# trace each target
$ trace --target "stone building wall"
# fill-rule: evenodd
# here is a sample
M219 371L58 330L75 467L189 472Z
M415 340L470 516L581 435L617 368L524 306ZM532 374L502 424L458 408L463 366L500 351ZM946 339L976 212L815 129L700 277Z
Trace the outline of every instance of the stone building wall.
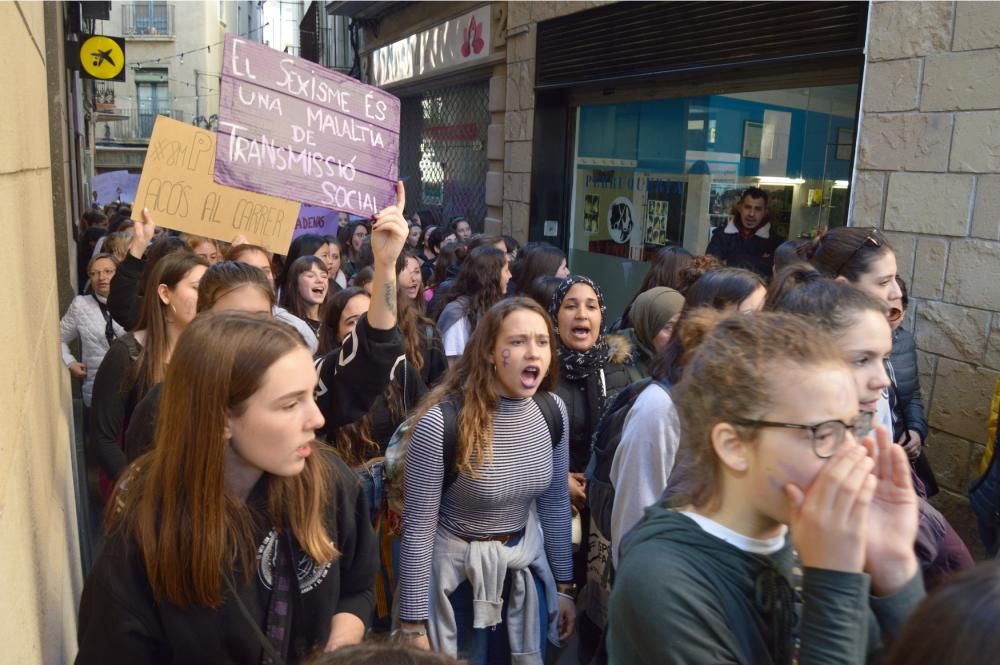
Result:
M921 385L931 429L928 452L943 491L936 501L970 545L979 546L964 492L976 475L985 442L990 399L1000 373L1000 13L1000 2L876 2L872 6L852 223L883 228L899 255L899 274L910 284L911 305L907 325L915 334L919 352Z
M18 54L16 65L0 69L0 86L16 93L16 102L0 107L0 215L8 226L7 242L0 243L0 278L6 286L0 292L0 309L6 317L0 335L0 378L4 387L0 405L0 521L0 565L6 574L0 607L0 639L3 663L70 663L76 651L76 607L81 585L80 555L73 487L70 380L59 354L60 281L66 279L65 247L67 220L62 216L53 220L53 173L60 179L65 165L53 163L50 151L49 102L47 63L58 72L65 58L61 33L49 29L62 21L56 3L0 2L0 38L10 52Z
M530 201L535 99L534 91L537 30L538 22L575 13L610 3L606 0L588 0L576 2L556 1L535 2L508 1L507 29L506 108L504 124L505 140L503 187L503 232L511 234L521 242L527 241L530 218Z

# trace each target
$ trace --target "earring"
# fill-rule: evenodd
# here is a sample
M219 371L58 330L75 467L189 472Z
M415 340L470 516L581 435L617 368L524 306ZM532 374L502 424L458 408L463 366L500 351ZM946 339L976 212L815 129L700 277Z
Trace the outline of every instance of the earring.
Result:
M170 306L172 310L175 315L177 314L177 311L174 305L174 304L171 303Z

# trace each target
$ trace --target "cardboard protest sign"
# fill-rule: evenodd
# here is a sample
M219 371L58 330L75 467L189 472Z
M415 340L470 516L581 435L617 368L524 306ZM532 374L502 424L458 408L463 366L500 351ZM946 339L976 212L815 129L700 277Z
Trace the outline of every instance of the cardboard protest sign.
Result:
M299 203L216 184L213 179L217 136L212 132L159 115L155 122L133 208L132 218L139 221L143 207L148 208L157 225L230 243L236 235L244 235L249 243L261 245L274 252L284 254L288 249L299 211Z
M301 202L367 217L395 202L399 140L400 102L395 96L313 63L227 34L224 50L215 182L258 192L292 198Z
M96 203L105 204L115 201L130 203L134 200L139 181L139 174L134 174L124 170L120 170L98 174L91 179L91 187L97 194Z

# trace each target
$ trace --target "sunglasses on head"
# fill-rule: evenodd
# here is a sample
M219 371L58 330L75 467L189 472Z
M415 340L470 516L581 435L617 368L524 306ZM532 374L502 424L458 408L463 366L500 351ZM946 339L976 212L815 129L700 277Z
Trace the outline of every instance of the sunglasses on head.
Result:
M841 275L845 267L851 263L865 245L877 248L882 247L885 243L884 235L876 228L871 228L862 241L848 257L839 267L836 274Z

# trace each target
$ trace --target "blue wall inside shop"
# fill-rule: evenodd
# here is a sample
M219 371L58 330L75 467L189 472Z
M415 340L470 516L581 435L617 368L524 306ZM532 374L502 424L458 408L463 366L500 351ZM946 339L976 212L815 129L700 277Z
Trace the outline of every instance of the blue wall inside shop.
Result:
M827 179L849 179L850 161L832 159L839 128L854 129L853 118L720 96L707 96L581 107L578 156L605 159L636 160L638 170L682 174L686 169L686 150L722 153L742 153L745 120L763 122L765 109L791 113L791 131L786 177L812 179L824 178L824 161L829 151ZM709 118L716 121L716 139L714 144L707 144L707 132L688 131L688 119L704 119L707 131ZM752 177L759 174L759 159L741 158L738 169L739 177Z

